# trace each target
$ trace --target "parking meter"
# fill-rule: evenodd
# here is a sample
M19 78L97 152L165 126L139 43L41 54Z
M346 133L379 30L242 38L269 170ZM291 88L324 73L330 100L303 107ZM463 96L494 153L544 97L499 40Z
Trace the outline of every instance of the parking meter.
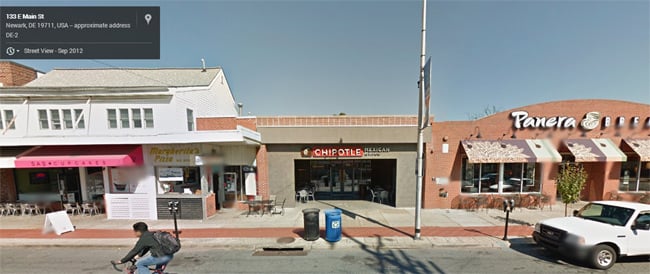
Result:
M513 210L515 205L515 201L512 199L508 200L504 200L503 203L503 207L505 214L506 212L505 224L505 228L503 240L507 240L509 217L509 213Z
M177 213L179 209L179 202L177 201L169 201L168 204L168 209L173 216L174 222L175 235L178 240L179 238L179 234L177 224Z
M511 212L514 208L514 200L512 199L510 200L504 200L503 203L503 209L505 213Z

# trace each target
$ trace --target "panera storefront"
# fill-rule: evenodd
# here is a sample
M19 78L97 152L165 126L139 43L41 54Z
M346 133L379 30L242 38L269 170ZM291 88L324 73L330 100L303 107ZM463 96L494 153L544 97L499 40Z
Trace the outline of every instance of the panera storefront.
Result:
M373 192L375 197L374 201L396 207L413 207L415 200L415 191L416 125L416 117L406 116L373 116L367 117L347 116L327 117L258 117L258 130L262 135L269 170L268 181L270 195L277 195L279 200L287 198L287 206L294 206L296 202L296 192L304 189L312 191L315 195L316 200L373 200Z
M554 203L557 196L555 179L564 162L581 164L588 173L587 183L582 193L582 200L595 200L610 199L639 201L650 195L650 105L630 102L610 100L570 100L544 103L517 108L472 121L435 122L432 126L433 137L428 147L426 172L424 206L428 208L462 208L469 201L475 206L491 207L497 204L489 201L498 201L498 197L515 197L523 199L522 203L540 203L542 196L546 203Z

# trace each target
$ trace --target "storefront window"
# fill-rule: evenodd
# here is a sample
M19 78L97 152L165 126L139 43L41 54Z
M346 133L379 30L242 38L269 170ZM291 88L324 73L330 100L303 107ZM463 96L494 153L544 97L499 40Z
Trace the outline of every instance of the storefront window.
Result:
M500 184L499 179L499 163L474 164L469 163L466 158L463 160L462 179L462 187L461 192L466 193L498 193ZM503 182L501 186L502 193L536 192L540 192L540 185L535 178L536 174L535 164L523 163L503 163Z
M650 162L642 162L638 159L630 159L626 162L623 162L621 169L619 189L621 191L650 191Z
M87 173L86 179L87 181L87 187L88 195L91 200L100 200L104 193L104 185L103 172L101 167L89 167L86 169Z
M200 172L200 167L158 167L157 172L158 180L164 193L173 193L196 194L200 194L201 186L200 182L201 177Z

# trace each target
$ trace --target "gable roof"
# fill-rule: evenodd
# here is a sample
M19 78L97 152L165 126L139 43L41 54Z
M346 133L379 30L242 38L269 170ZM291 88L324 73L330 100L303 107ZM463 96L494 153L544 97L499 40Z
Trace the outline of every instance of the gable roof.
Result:
M86 69L55 69L48 73L25 85L28 87L162 87L178 87L207 86L211 83L221 70L220 66L213 68L207 68L205 72L198 68L108 68Z

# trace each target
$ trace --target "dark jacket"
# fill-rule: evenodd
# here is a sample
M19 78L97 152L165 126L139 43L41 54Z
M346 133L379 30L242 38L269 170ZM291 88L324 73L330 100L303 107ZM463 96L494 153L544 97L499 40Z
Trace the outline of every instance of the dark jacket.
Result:
M135 246L120 262L126 262L134 258L136 255L143 256L149 251L153 257L161 257L166 255L162 251L161 246L155 239L152 232L144 231L140 237Z

